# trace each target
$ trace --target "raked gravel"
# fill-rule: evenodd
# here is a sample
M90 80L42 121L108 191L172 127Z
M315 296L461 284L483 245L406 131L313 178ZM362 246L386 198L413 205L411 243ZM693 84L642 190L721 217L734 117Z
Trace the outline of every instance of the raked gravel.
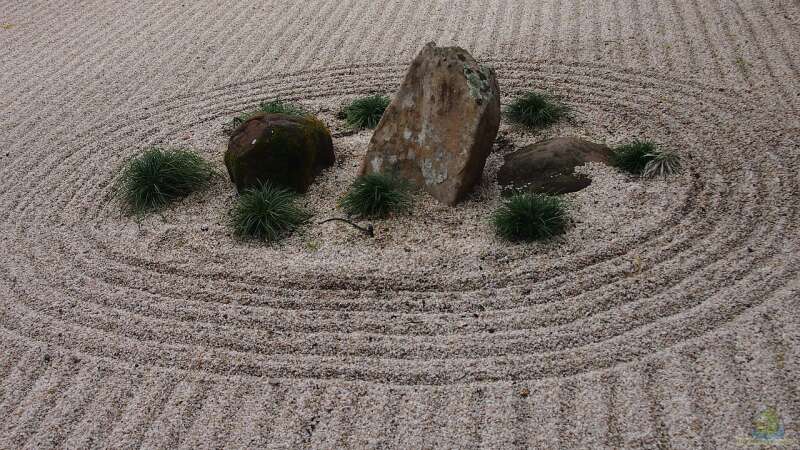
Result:
M541 0L231 2L0 1L0 425L0 448L174 447L629 448L741 448L748 445L756 415L775 407L785 428L784 448L800 447L800 300L800 208L800 4L790 0L629 1ZM368 130L350 135L335 115L342 103L367 93L393 94L415 53L431 39L441 45L460 45L497 70L504 104L528 88L550 92L574 108L572 120L535 133L502 124L500 133L513 147L498 145L473 196L453 209L419 193L411 213L373 222L377 236L370 240L344 224L316 222L342 213L335 205L353 179L371 136ZM233 116L274 97L296 102L318 114L334 132L337 161L300 201L314 213L314 222L277 245L235 240L225 223L236 194L222 166L223 129ZM640 180L599 164L581 168L594 179L588 189L568 195L572 224L564 237L539 244L509 244L494 237L489 218L502 199L495 179L504 151L565 134L613 145L648 138L684 157L685 172L667 179ZM151 145L190 147L221 170L211 187L140 221L124 216L112 194L115 177L124 161Z

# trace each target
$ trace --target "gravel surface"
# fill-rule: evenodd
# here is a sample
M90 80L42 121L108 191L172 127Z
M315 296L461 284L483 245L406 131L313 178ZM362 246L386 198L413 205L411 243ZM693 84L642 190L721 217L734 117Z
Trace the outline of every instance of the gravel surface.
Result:
M769 406L778 410L786 430L785 448L800 448L800 226L800 4L791 0L645 0L281 1L0 1L0 389L0 448L175 447L335 447L742 448L753 429L752 418ZM646 137L683 156L686 171L666 180L639 180L598 164L581 168L594 179L586 190L568 195L573 224L563 238L532 245L508 244L494 237L488 218L502 199L494 178L507 147L497 145L474 196L451 209L420 193L410 214L374 222L377 238L369 240L347 225L315 222L341 214L335 205L354 177L370 138L368 130L349 135L335 113L343 102L368 93L393 94L416 51L431 39L442 45L460 45L497 70L504 104L527 88L550 92L574 108L573 119L541 132L526 132L503 123L500 133L517 148L549 137L571 135L614 145ZM274 97L296 102L315 112L334 130L337 161L301 200L314 214L316 221L278 245L243 242L231 236L225 217L236 196L222 166L223 129L234 115ZM193 147L221 170L211 187L140 221L122 215L112 193L116 173L125 160L150 145Z

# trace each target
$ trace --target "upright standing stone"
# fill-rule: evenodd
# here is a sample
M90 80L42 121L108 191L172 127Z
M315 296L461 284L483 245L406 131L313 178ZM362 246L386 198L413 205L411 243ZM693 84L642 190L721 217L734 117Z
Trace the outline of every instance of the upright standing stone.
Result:
M478 64L468 52L458 47L438 47L432 42L425 46L409 68L402 86L387 109L371 139L367 154L361 165L361 174L377 172L394 174L424 189L441 202L452 205L463 199L480 179L499 127L500 119L500 103L499 88L494 70Z

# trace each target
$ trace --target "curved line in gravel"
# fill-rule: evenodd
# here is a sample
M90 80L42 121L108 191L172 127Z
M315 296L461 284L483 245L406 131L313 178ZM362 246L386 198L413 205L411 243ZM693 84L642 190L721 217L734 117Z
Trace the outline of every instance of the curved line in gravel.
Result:
M52 313L54 304L41 298L51 287L11 288L24 305L7 305L6 312L23 322L59 324L54 329L90 330L113 341L124 340L147 346L157 360L183 347L199 352L222 352L221 360L234 354L251 359L250 371L264 368L263 357L326 361L326 369L303 369L311 373L336 372L340 376L392 381L392 377L379 369L383 362L454 364L474 365L468 377L484 380L479 362L497 364L496 354L515 355L514 370L490 369L498 380L603 368L629 362L631 355L642 357L711 333L769 300L765 291L776 292L792 278L791 262L764 277L758 267L768 267L788 248L780 246L780 232L791 227L798 210L764 208L775 193L798 192L797 180L750 178L751 190L744 183L754 170L728 174L725 164L732 156L716 153L716 136L684 128L705 120L714 123L734 97L702 85L588 65L552 65L538 71L531 62L497 61L502 83L513 91L541 83L580 80L579 89L563 89L585 101L577 103L606 113L621 109L635 117L637 100L660 94L704 96L703 111L680 111L681 104L673 101L671 110L661 113L662 126L687 133L681 141L705 140L714 158L704 161L705 182L682 177L689 185L683 204L675 205L668 220L627 240L613 241L593 255L571 254L541 279L516 271L500 280L501 287L488 292L462 280L453 280L444 292L436 279L414 279L410 284L393 286L388 279L382 280L382 291L443 297L430 308L408 303L358 300L375 292L367 289L376 280L367 278L329 282L328 289L306 289L338 295L356 294L352 301L337 299L329 304L298 303L280 289L303 290L299 282L270 286L272 275L241 277L232 285L231 274L190 271L115 252L96 238L100 230L85 226L114 216L108 201L111 181L105 172L64 170L90 158L103 158L98 166L117 166L118 154L95 152L107 142L135 142L157 128L136 132L140 121L164 120L182 108L201 108L201 121L159 129L160 136L172 135L194 125L224 117L257 99L278 96L289 101L391 89L402 74L402 66L367 65L288 75L271 86L266 79L226 85L199 99L192 93L146 107L133 118L122 116L83 132L87 145L78 144L67 156L57 154L24 167L8 167L0 171L1 204L13 209L2 225L32 247L23 248L15 242L15 257L26 255L30 262L18 261L17 268L30 266L46 252L68 259L73 269L94 273L76 287L66 284L48 294L61 301L75 297L72 311ZM626 282L617 263L641 247L648 249L638 253L653 261L651 272L680 258L691 262L678 273L661 278L649 294L632 301L624 296ZM239 295L226 294L229 301L258 289L273 289L250 297L285 297L255 306L226 306L211 300L195 300L207 280L226 282L226 290L236 286ZM449 295L491 295L494 307L482 313L479 325L496 330L492 334L479 330L461 332L442 326L480 308L473 300L456 302L463 309L453 312ZM54 223L63 224L48 231L51 238L75 232L88 239L89 247L37 242L37 230L23 229L27 223ZM134 312L134 305L108 307L106 298L95 300L100 285L103 292L126 291L135 299L154 297L145 313ZM150 277L163 277L178 289L167 296L138 289L133 273ZM379 344L350 346L350 355L332 343L342 336L375 338ZM274 349L259 351L247 341L269 342L275 330L293 334L290 343L273 342ZM342 76L341 86L309 94L308 88L319 78ZM336 364L331 358L357 359L374 372L357 374ZM67 226L64 214L98 202L104 205ZM522 302L520 292L529 286L548 289L543 297ZM246 327L231 327L231 321L212 316L221 309L238 310L236 321ZM420 377L433 382L450 371L421 376L410 367L397 380ZM469 359L447 343L454 338L471 346ZM691 290L689 274L710 281L706 287ZM126 330L113 319L148 323L145 327ZM49 209L27 197L32 191L57 207ZM269 333L260 333L255 327L274 314ZM575 273L563 275L558 272L578 260L583 263ZM68 176L51 186L47 174L67 172ZM624 309L630 322L607 326ZM11 175L22 169L28 186L19 186ZM768 226L737 219L736 214L758 217ZM37 284L49 277L35 271L26 281ZM371 88L363 88L363 79L352 71L365 70ZM218 301L227 297L222 290L204 293ZM309 315L282 323L280 314ZM18 279L3 266L2 282ZM760 165L759 155L750 155L749 169ZM600 360L588 352L601 350L611 360ZM650 341L668 345L642 352ZM755 131L743 129L729 145ZM207 331L194 337L188 323ZM743 244L756 243L754 252L744 253ZM427 324L413 324L419 314L430 320ZM309 346L322 339L323 349L311 351ZM274 373L302 369L273 366ZM245 320L243 309L261 314ZM723 294L728 292L736 301L726 305ZM228 332L218 341L213 333L224 329ZM174 335L184 325L189 337ZM416 353L403 357L404 348L414 348ZM681 296L667 300L672 292L687 291ZM572 73L600 69L604 74ZM368 354L396 356L363 359ZM547 359L555 365L546 368L539 359ZM400 322L389 313L403 311ZM662 334L681 332L675 340ZM311 272L300 275L307 280L317 274ZM706 216L707 209L715 209L716 216ZM673 321L682 316L682 329ZM629 90L614 93L621 84ZM604 349L621 342L621 348ZM574 274L589 276L576 281ZM719 184L719 175L730 177ZM386 333L386 322L395 326ZM95 250L99 255L81 256ZM689 234L680 227L693 227ZM243 340L231 339L230 332Z

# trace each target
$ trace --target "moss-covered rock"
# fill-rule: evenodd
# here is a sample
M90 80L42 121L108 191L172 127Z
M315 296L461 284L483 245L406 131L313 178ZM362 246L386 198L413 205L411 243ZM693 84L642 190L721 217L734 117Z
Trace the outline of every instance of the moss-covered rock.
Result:
M316 176L325 168L331 166L335 160L332 139L329 131L323 123L313 116L300 117L281 114L258 113L249 118L233 131L224 158L229 175L239 192L266 182L285 187L300 193L306 192Z
M408 181L411 185L425 190L442 203L453 205L466 198L481 179L486 160L490 153L499 128L501 112L499 87L494 70L479 64L466 50L456 47L439 47L433 42L425 46L412 63L401 86L384 114L373 135L360 169L360 174L387 173Z

